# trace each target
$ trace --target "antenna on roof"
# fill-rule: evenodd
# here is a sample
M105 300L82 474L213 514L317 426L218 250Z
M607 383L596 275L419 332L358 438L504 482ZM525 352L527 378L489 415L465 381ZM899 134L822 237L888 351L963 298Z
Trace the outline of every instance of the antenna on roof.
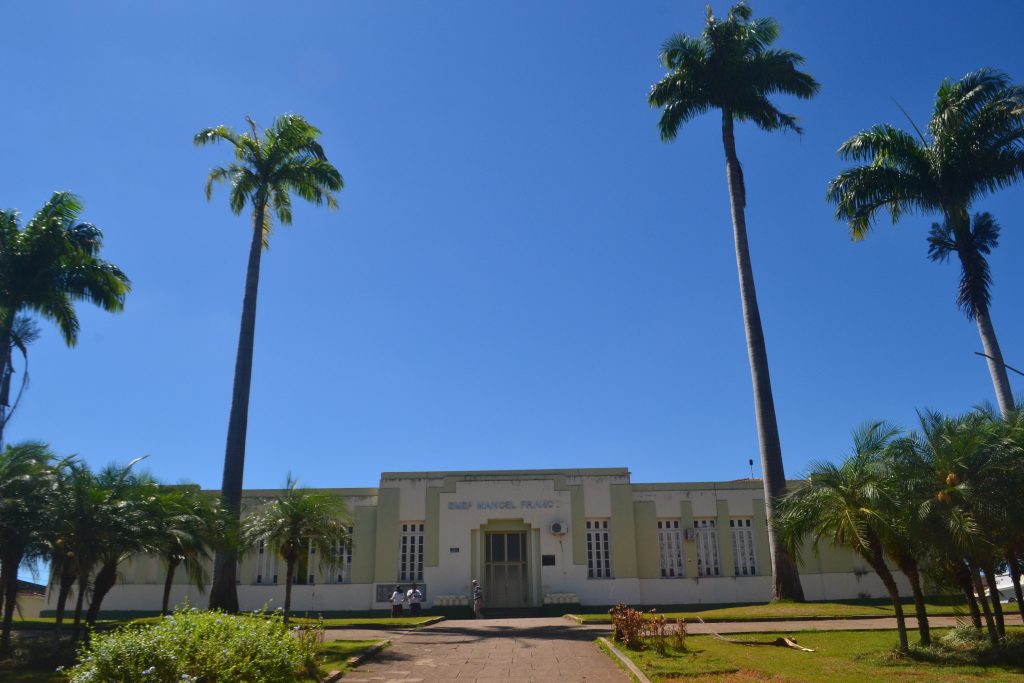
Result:
M754 463L753 459L748 459L748 463L750 468L750 478L754 480Z

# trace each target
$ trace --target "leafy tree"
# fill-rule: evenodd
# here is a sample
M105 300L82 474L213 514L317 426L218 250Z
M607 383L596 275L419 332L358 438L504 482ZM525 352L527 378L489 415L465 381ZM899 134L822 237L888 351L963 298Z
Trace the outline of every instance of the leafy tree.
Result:
M892 533L887 511L890 505L886 488L887 471L880 457L899 430L885 423L868 423L854 432L854 449L852 455L838 465L828 462L815 463L811 468L806 484L790 492L779 501L778 532L793 555L797 557L804 539L811 539L815 545L826 540L832 545L848 547L865 559L882 581L892 601L897 622L900 651L908 651L908 643L905 619L898 587L885 559L885 538Z
M310 491L299 487L297 481L289 475L283 492L268 503L250 513L243 521L241 537L244 547L253 547L262 542L267 547L276 549L285 562L286 568L284 616L287 624L290 615L292 587L295 579L295 568L300 559L313 546L321 550L318 554L321 567L328 572L338 563L333 548L349 546L351 541L348 529L349 514L342 500L332 495Z
M0 454L0 592L3 596L3 618L0 633L0 654L9 654L11 643L11 626L17 597L18 569L24 560L40 553L43 544L42 535L52 498L54 455L45 444L38 442L25 442L15 445L8 445Z
M200 131L193 140L196 146L225 141L234 147L235 162L211 169L206 186L206 196L209 201L215 182L230 182L229 206L238 215L249 205L252 210L252 229L230 411L221 494L223 507L234 519L236 529L240 513L256 315L256 308L262 250L268 245L273 215L284 225L292 222L291 192L317 205L325 204L332 209L338 205L334 193L343 188L342 175L328 161L319 141L320 131L298 115L284 115L277 118L261 136L254 121L247 117L251 132L240 133L223 125ZM210 597L210 606L237 612L236 555L232 549L217 551Z
M943 223L931 231L931 258L943 261L955 252L962 262L962 276L958 304L977 324L1001 412L1006 416L1014 409L1013 396L989 310L989 274L983 255L995 244L998 230L993 222L970 225L969 209L976 199L1024 178L1024 90L1011 84L1006 74L990 69L980 69L956 81L944 80L937 92L934 111L924 133L915 127L914 135L884 123L850 137L838 150L842 159L864 163L841 172L828 186L827 199L836 205L836 216L848 222L852 239L861 240L868 234L879 212L887 210L895 224L906 212L939 213Z
M753 386L755 408L766 501L773 580L773 599L803 599L803 593L797 570L782 544L776 543L773 525L775 501L785 492L785 475L764 337L756 295L745 217L746 195L744 177L735 146L734 122L750 121L765 131L787 130L801 132L794 117L779 110L769 98L778 92L806 99L818 93L819 85L810 75L798 69L804 59L796 53L771 47L780 34L778 24L771 18L752 19L752 10L745 3L732 6L726 19L716 19L708 8L706 25L700 37L676 35L665 42L659 58L669 73L651 87L648 104L663 110L658 125L663 142L673 141L682 125L712 109L720 110L743 314Z
M76 301L88 301L108 311L121 311L131 283L122 271L99 256L102 245L102 232L94 225L79 222L83 204L76 196L66 192L56 192L22 230L19 224L19 215L15 210L0 211L0 444L7 418L12 352L15 348L25 352L25 328L17 322L22 312L35 313L55 323L68 346L74 346L78 338L79 324L74 305Z

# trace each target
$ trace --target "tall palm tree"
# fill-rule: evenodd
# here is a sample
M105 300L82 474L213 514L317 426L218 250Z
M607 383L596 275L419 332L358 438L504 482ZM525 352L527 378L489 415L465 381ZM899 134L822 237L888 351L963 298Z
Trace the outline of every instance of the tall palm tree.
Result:
M162 489L157 501L157 525L155 541L156 550L162 557L166 568L161 613L166 615L169 610L169 598L175 575L179 567L185 571L191 584L204 593L207 577L205 562L210 558L210 550L215 544L218 510L216 500L204 495L197 486L169 486Z
M78 339L79 323L73 304L78 301L88 301L108 311L121 311L131 283L122 271L99 256L102 245L102 232L94 225L79 222L83 204L74 194L57 191L22 230L19 224L19 214L15 211L0 211L0 445L8 410L12 349L24 346L14 325L22 312L32 312L56 323L67 346L74 346Z
M249 514L243 522L241 538L244 546L251 548L262 542L265 546L276 549L285 562L286 568L284 618L288 622L291 606L292 586L295 580L295 569L301 557L310 551L311 547L320 548L319 561L323 570L330 571L337 561L337 553L322 550L348 546L351 542L348 529L349 515L343 501L337 497L300 488L297 481L289 474L284 491L270 502Z
M892 601L897 621L900 649L905 652L908 648L905 619L898 587L885 559L885 539L890 533L890 523L886 510L889 506L885 483L887 475L880 456L897 433L896 429L884 423L870 423L854 431L854 452L839 465L828 462L817 463L812 466L805 485L790 492L780 501L777 522L778 533L795 556L806 538L817 544L827 540L831 545L848 547L865 559L882 581Z
M1024 178L1024 89L1012 85L1006 75L993 69L980 69L956 81L944 80L937 92L934 111L924 133L916 128L913 134L883 123L850 137L838 150L842 159L866 163L845 170L829 183L827 199L836 205L836 217L847 221L853 240L864 239L880 211L887 211L895 224L906 212L937 213L943 218L941 227L932 231L932 257L942 260L955 251L961 259L963 278L958 303L977 324L1001 412L1007 416L1014 408L1011 388L989 311L988 276L980 248L995 246L995 233L977 233L971 229L969 211L974 200Z
M751 9L743 3L733 6L725 20L716 19L708 8L706 27L699 37L675 35L664 44L659 58L669 72L650 89L649 105L663 109L658 125L663 142L673 141L682 125L713 108L720 110L744 323L753 385L755 410L768 520L768 531L773 578L773 599L804 599L797 569L782 544L776 543L773 525L775 501L785 492L785 476L764 336L758 306L748 241L745 214L746 194L742 168L736 151L734 121L750 121L765 131L786 130L801 132L794 117L779 110L769 98L778 92L806 99L818 93L819 85L811 76L797 69L804 59L793 52L770 48L780 34L778 24L771 18L752 19Z
M0 632L0 655L8 654L11 644L11 628L17 595L17 580L18 568L26 558L41 552L43 544L43 536L52 501L53 469L55 458L48 446L39 442L25 442L17 445L8 445L0 454L0 591L3 597L3 614Z
M200 131L193 140L196 146L225 141L234 147L235 161L225 166L214 167L209 174L206 186L206 196L209 201L215 182L231 182L229 205L234 214L239 214L249 205L252 210L252 229L230 411L221 492L221 503L237 528L240 512L251 379L261 252L268 244L274 214L283 225L292 223L291 192L315 204L335 209L338 203L332 193L342 190L343 180L337 169L329 163L319 141L320 131L298 115L280 116L260 135L255 122L247 117L251 132L240 133L223 125ZM216 554L210 598L210 606L235 612L238 608L236 581L236 552L224 549Z

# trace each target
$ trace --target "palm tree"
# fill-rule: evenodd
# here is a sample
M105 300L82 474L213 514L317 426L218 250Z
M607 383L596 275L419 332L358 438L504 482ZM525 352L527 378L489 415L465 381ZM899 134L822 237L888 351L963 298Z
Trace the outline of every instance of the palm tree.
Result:
M804 599L797 569L782 544L776 543L773 525L775 502L785 491L786 483L763 330L757 301L745 219L746 194L743 173L735 147L734 122L749 120L765 131L786 130L801 132L795 118L779 110L768 97L780 92L806 99L817 93L820 86L811 76L797 69L804 59L793 52L770 48L780 34L778 24L771 18L752 19L750 7L740 3L730 9L727 19L718 21L708 9L706 26L700 37L675 35L664 44L659 59L670 72L650 88L649 105L663 109L658 125L663 142L674 140L681 125L713 108L720 110L743 314L753 386L756 419L766 501L773 580L773 599Z
M899 430L882 422L864 425L854 432L854 452L840 466L827 462L816 463L812 467L805 485L788 493L779 503L777 526L779 534L796 557L804 540L810 538L816 545L825 539L834 546L847 546L865 559L882 581L892 601L896 616L901 652L908 649L907 633L901 598L894 578L886 563L884 545L891 528L886 511L889 505L885 483L887 476L881 456Z
M955 251L961 259L963 276L957 303L977 324L1001 412L1008 416L1014 406L1010 383L989 311L988 270L982 255L995 243L996 232L985 232L984 224L971 230L969 212L973 201L979 197L1024 178L1024 89L1011 85L1007 75L991 69L980 69L956 81L944 80L937 92L934 111L924 134L915 127L915 135L888 125L877 125L850 138L838 149L842 159L868 163L850 168L839 174L828 186L827 199L836 205L836 216L848 222L853 240L865 238L879 211L888 210L894 223L907 212L939 213L943 226L932 230L932 259L943 260Z
M205 195L210 199L214 183L231 182L229 201L232 212L238 214L251 204L253 220L227 437L221 493L222 504L236 528L239 520L243 477L261 251L268 245L273 213L282 224L292 223L291 192L317 205L326 204L331 210L338 205L332 193L343 189L342 175L329 163L319 142L320 131L296 114L277 117L261 137L253 120L246 118L252 132L239 133L223 125L200 131L193 140L196 146L225 141L234 147L235 161L229 165L215 167L209 172ZM216 552L210 606L234 612L238 609L236 582L236 552L229 549Z
M32 312L52 321L57 325L66 344L73 347L77 341L79 324L74 305L76 301L88 301L108 311L121 311L131 283L120 269L99 257L102 244L102 232L92 224L78 222L83 203L74 195L66 192L56 192L22 230L19 225L19 214L15 211L0 211L0 444L8 408L12 350L19 347L24 353L24 341L15 326L21 312Z
M52 501L53 506L52 525L47 534L49 545L47 555L51 565L51 589L55 584L57 588L57 601L55 607L55 634L59 635L65 613L67 600L72 590L82 577L86 582L98 547L96 517L96 510L103 498L103 491L97 486L95 477L86 464L77 461L71 461L58 471L55 494ZM78 601L78 616L80 620L81 601ZM84 597L84 588L78 592Z
M288 622L291 606L292 585L295 580L295 569L300 558L312 548L329 549L348 546L351 542L348 529L349 515L343 501L337 497L300 488L297 481L289 474L284 491L268 503L247 516L242 525L241 539L245 547L251 548L262 542L267 547L276 548L286 565L284 620ZM318 555L321 567L329 572L337 562L337 553L320 551Z
M180 567L188 574L189 582L204 593L207 579L205 563L210 557L210 550L215 543L218 509L215 500L205 496L196 486L173 486L162 489L157 501L157 525L155 545L165 564L166 570L161 612L165 616L169 610L169 600L176 570Z
M8 445L0 454L0 590L3 606L2 630L0 630L0 654L9 654L11 641L11 628L17 595L17 576L19 567L25 559L41 552L43 542L42 538L52 499L53 469L55 458L48 446L39 442L25 442L17 445Z

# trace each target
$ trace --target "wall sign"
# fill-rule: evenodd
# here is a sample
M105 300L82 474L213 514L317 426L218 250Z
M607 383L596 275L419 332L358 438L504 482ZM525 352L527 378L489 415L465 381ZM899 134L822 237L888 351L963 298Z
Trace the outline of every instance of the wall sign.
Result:
M469 510L473 509L482 510L551 509L556 507L555 501L551 499L539 500L504 500L452 501L448 502L448 510Z

